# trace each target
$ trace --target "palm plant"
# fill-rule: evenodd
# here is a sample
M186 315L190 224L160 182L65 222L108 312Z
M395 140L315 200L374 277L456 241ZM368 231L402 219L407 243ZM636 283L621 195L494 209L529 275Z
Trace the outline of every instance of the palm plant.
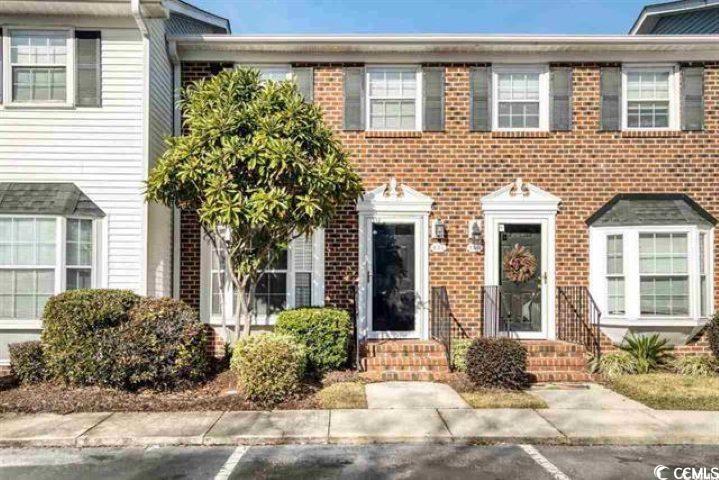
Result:
M639 335L631 334L624 338L624 343L620 345L620 349L630 355L634 361L636 368L636 373L641 374L649 373L649 372L667 364L671 357L670 351L671 347L667 345L667 339L660 338L659 334L647 335Z

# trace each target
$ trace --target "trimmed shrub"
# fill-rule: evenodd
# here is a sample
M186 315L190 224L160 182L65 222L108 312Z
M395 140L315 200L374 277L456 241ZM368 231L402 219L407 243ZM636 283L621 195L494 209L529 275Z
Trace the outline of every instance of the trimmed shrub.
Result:
M715 359L719 360L719 312L717 312L709 323L707 327L707 334L709 343L713 354Z
M715 359L707 355L688 355L676 358L672 365L676 373L689 376L706 377L716 376L719 366Z
M139 296L129 291L117 290L75 290L62 293L49 299L44 309L42 341L49 374L70 384L112 385L116 358L113 353L118 343L118 339L111 335L106 335L107 331L128 322L128 311L140 300Z
M262 406L272 406L285 400L297 393L301 388L306 366L306 347L295 340L292 336L274 333L256 335L241 339L235 345L231 362L231 368L238 376L240 385L248 399Z
M10 344L9 349L11 369L12 373L19 382L25 384L38 383L46 380L47 376L46 365L41 343L40 341L27 341L25 342Z
M527 373L527 349L516 340L505 338L478 338L473 341L466 354L467 374L472 382L478 387L493 388L519 389L526 388L529 383L529 377Z
M308 369L312 372L320 375L328 371L337 369L347 366L352 327L349 315L346 311L332 308L298 308L300 309L285 310L279 314L275 328L276 333L289 335L307 347Z
M170 389L205 379L210 367L210 360L208 352L209 336L205 325L201 323L195 311L183 302L168 298L143 298L129 311L129 321L118 329L116 337L119 341L114 345L117 371L112 383L124 389L133 390L143 387L150 387L156 389Z
M659 334L655 334L650 335L632 334L625 337L624 342L620 345L620 349L630 355L634 362L637 374L645 374L667 364L671 357L671 347L667 345L667 340L660 338Z
M451 361L452 367L456 372L466 373L467 364L466 363L467 352L472 342L470 339L460 339L456 340L453 340L451 346Z
M592 373L600 373L610 378L637 373L636 363L633 357L626 352L618 352L603 354L598 361L595 357L589 364L589 368Z

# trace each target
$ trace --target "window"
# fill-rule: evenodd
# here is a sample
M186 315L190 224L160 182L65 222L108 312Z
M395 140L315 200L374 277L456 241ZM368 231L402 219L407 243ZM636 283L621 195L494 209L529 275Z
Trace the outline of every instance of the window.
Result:
M10 39L11 98L13 103L67 103L68 32L63 30L11 30Z
M28 320L40 318L45 304L48 298L63 289L91 288L94 257L94 244L93 221L88 219L68 219L53 217L16 217L0 217L0 320L13 319ZM66 228L66 237L64 242L57 242L57 232L62 228ZM62 257L66 259L64 265L59 261Z
M494 100L493 111L493 125L495 130L546 130L548 126L548 70L545 66L529 67L505 67L497 66L493 72L493 96Z
M707 278L709 269L709 254L708 235L702 231L699 235L699 256L700 266L699 270L700 280L700 315L704 317L708 316L710 308L709 302L711 293L708 290L708 282Z
M660 68L645 67L637 68L627 67L624 72L624 124L626 129L664 129L677 128L673 119L675 109L674 78L674 72L672 67Z
M421 124L420 115L421 109L419 104L421 83L419 79L419 72L417 68L400 67L402 68L367 68L367 99L368 106L367 110L369 130L418 130Z
M263 273L258 282L253 300L253 313L256 324L267 325L272 324L276 315L284 309L313 305L313 300L321 296L321 292L315 291L318 285L317 280L322 271L321 258L315 250L323 234L317 231L312 238L300 237L291 242L288 249L273 262ZM211 317L221 318L223 298L221 294L221 283L225 270L208 246L212 261L210 268L211 294L209 296L209 312ZM231 318L234 311L234 295L231 280L227 277L225 287L225 300L227 318Z
M639 235L640 295L641 315L666 316L685 316L689 314L689 286L688 265L687 234L661 233L643 233Z
M608 299L607 303L608 307L607 310L610 315L619 315L625 313L625 288L623 258L623 239L622 235L607 235L607 261L606 270Z

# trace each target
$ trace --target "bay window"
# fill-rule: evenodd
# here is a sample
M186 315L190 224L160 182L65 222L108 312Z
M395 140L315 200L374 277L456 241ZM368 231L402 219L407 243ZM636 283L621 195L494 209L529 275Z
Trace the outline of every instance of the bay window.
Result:
M687 233L639 233L639 240L640 308L640 315L667 316L687 316L689 312L689 289Z
M367 69L367 124L370 130L396 130L401 131L420 130L421 120L421 90L420 70L415 67L372 67Z
M287 249L272 262L263 272L258 281L252 303L254 325L273 325L278 313L285 309L322 304L324 295L323 274L324 252L324 232L317 231L310 237L300 237L293 240ZM221 323L224 308L227 320L231 319L234 312L235 300L234 290L231 280L226 274L224 265L220 263L208 241L202 244L203 265L207 266L203 279L203 294L201 298L201 310L211 323ZM224 292L220 291L224 281Z
M609 314L623 314L625 311L625 288L623 258L623 239L622 235L607 235L607 260L606 269L608 300L608 306L607 310Z
M18 216L0 216L0 320L35 320L40 318L45 304L49 297L66 289L92 288L93 268L95 253L94 228L92 219L79 219L43 216ZM57 234L64 231L66 236Z

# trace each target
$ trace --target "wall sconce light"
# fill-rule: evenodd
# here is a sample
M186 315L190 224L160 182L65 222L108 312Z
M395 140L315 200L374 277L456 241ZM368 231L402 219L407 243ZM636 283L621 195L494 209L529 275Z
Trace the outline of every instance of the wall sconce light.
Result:
M475 253L482 253L484 240L483 235L481 221L478 219L473 219L468 222L468 238L469 242L467 246L467 251Z
M438 218L433 221L431 231L431 236L434 241L430 247L431 251L435 253L440 253L445 252L447 248L446 243L447 234L446 225Z

